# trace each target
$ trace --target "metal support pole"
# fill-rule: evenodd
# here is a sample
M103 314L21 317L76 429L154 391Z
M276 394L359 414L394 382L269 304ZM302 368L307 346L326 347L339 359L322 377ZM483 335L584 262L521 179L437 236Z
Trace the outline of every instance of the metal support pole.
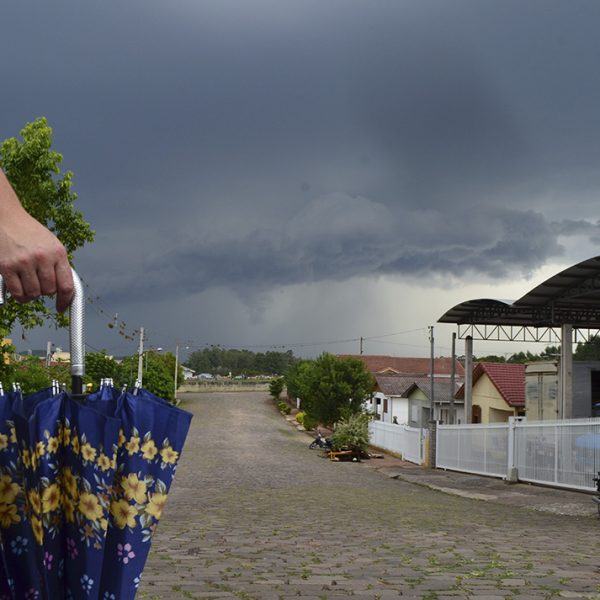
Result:
M561 328L561 342L560 375L561 408L559 418L568 419L572 418L573 410L572 370L573 366L573 329L572 325L564 324Z
M508 454L507 459L508 463L507 468L507 476L506 481L510 483L516 483L518 480L518 471L516 465L516 459L515 455L516 445L516 428L517 422L516 417L512 416L508 418Z
M430 468L436 468L437 435L437 424L435 416L434 385L434 341L433 326L429 326L431 354L430 379L430 384L431 388L430 393L430 408L429 431L429 449L428 464Z
M471 336L467 336L465 340L465 366L464 403L465 420L467 424L472 423L472 395L473 373L473 339Z
M456 332L452 332L452 362L451 367L450 390L450 403L449 420L449 424L455 424L457 420L456 417L456 411L454 394L455 394L456 366Z

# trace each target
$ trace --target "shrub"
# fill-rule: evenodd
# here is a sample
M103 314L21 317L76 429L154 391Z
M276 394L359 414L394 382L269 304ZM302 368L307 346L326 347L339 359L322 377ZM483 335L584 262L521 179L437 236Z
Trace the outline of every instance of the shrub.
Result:
M369 433L368 424L370 420L370 415L362 413L345 416L334 425L334 432L332 436L332 444L335 449L348 448L355 451L361 452L366 452L369 444Z
M270 394L275 400L279 400L279 398L284 388L285 383L283 377L278 378L274 379L270 382L269 386L269 390Z
M372 393L375 383L373 377L360 360L351 357L339 358L325 352L316 359L299 363L287 372L285 377L288 394L292 397L301 398L302 408L326 426L336 422L344 416L344 411L348 410L352 413L361 413L363 401Z
M308 414L305 414L303 420L303 425L306 430L314 430L319 424L318 420Z
M300 425L304 425L305 413L302 411L301 411L296 414L296 420Z
M283 414L287 415L291 413L291 408L287 403L282 401L278 403L278 408L282 414Z

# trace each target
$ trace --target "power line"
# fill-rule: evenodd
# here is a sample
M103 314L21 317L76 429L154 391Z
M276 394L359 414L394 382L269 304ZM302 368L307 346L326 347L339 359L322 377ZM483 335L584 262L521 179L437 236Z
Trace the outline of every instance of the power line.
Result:
M105 319L107 327L112 330L126 340L134 342L139 333L139 329L130 327L125 319L119 320L117 312L110 309L105 303L99 294L95 292L90 284L82 279L83 284L88 292L86 299L88 304L101 319ZM282 349L305 348L353 343L359 342L361 337L305 342L261 344L232 344L212 343L193 340L189 340L185 343L190 346L205 347L213 346L230 349L238 348L253 349ZM425 348L427 345L409 344L400 342L380 341L385 338L426 331L426 326L378 335L362 336L363 341L368 341L376 343L418 348ZM155 347L174 345L175 341L171 344L164 343L164 339L171 336L158 335L154 332L153 338L163 339L163 343L150 344ZM147 341L151 341L147 335Z
M372 340L400 335L422 331L426 331L428 327L419 328L392 333L377 336L363 337L364 340Z

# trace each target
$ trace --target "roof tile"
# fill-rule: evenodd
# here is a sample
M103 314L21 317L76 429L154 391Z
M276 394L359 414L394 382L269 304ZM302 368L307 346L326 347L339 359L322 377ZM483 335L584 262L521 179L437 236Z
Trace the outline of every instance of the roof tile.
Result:
M337 357L342 358L352 357L361 360L372 373L393 372L398 374L416 376L430 374L431 358L402 357L379 355L357 355L343 354ZM439 357L434 359L434 374L450 376L451 372L452 361L452 357ZM457 377L464 376L464 369L462 364L456 359L455 373Z
M479 362L475 367L473 371L473 385L482 376L486 374L508 405L512 407L521 407L525 406L525 364L501 363L491 363ZM456 398L464 398L464 385L456 394Z

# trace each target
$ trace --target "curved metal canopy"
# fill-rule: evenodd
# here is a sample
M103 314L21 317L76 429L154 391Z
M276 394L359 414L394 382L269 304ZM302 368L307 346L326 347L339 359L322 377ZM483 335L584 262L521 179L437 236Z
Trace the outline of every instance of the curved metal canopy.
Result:
M564 324L569 324L579 328L600 329L600 256L579 263L553 276L511 304L497 300L487 299L470 300L456 305L439 318L437 322L474 325L514 325L538 327L558 327Z

